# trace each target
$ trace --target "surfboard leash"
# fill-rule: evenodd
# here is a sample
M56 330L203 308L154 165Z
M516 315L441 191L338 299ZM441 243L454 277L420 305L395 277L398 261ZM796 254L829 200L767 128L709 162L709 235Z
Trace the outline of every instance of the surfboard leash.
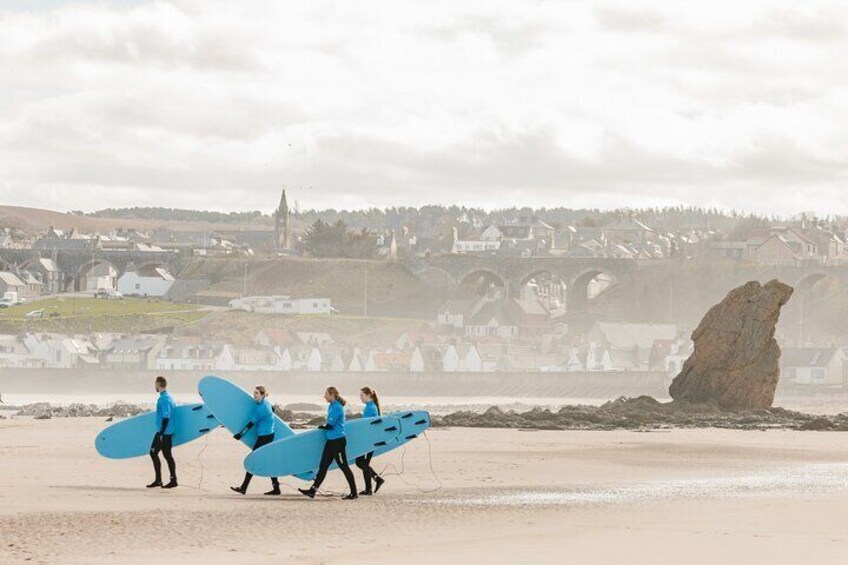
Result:
M198 453L196 459L199 465L200 469L200 475L199 480L197 486L189 485L183 485L187 488L189 488L202 491L202 485L204 478L204 465L201 457L207 448L208 446L208 442L209 434L206 434L204 438L204 445Z
M198 453L196 458L200 468L200 475L197 487L198 490L202 490L202 485L204 478L204 465L201 457L207 448L209 439L209 434L206 434L204 438L204 444L202 448Z
M428 449L428 464L430 471L438 486L432 489L424 489L417 485L406 480L403 476L405 472L405 464L406 446L402 446L400 469L393 463L389 463L384 466L380 475L396 476L405 484L415 489L422 494L428 494L436 492L443 488L443 484L434 470L432 456L432 446L429 437L425 431L421 433L427 441ZM394 469L394 473L385 473L390 468Z

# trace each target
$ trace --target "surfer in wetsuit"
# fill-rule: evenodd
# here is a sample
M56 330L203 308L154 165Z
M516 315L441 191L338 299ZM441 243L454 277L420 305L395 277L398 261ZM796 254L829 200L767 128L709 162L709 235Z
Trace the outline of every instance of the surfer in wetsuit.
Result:
M256 403L249 421L243 429L232 437L240 441L244 434L255 426L257 430L257 438L252 449L255 450L274 441L275 425L272 406L267 399L268 394L264 386L257 386L253 392L253 396ZM242 484L238 487L230 487L232 491L245 495L253 475L250 473L246 473ZM271 477L272 490L263 494L268 495L281 495L280 485L277 477Z
M155 474L155 479L147 488L159 487L168 489L177 487L176 466L172 454L172 442L174 430L174 410L176 405L174 399L167 390L167 380L162 376L157 376L154 383L155 389L159 394L156 406L156 430L149 453L153 462ZM161 451L167 463L170 475L169 483L163 485L161 474L161 462L159 458L159 451Z
M326 440L321 458L318 472L311 488L307 489L297 489L303 494L313 499L323 481L330 466L334 460L342 471L349 485L350 493L342 498L346 500L352 500L358 498L354 476L347 462L345 431L345 416L344 407L346 400L340 396L337 388L331 386L326 389L324 397L328 404L327 424L318 427L327 431Z
M370 465L374 452L370 452L357 458L355 461L356 466L362 470L365 483L365 490L361 491L359 495L369 496L379 491L385 480L376 473ZM366 386L360 390L360 400L364 403L364 407L361 418L377 417L381 415L380 403L376 390ZM372 478L375 484L372 492Z

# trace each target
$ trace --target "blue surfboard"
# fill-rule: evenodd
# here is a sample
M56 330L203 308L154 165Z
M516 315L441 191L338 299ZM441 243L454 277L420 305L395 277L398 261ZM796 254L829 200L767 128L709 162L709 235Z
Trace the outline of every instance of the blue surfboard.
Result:
M402 446L416 438L430 426L430 416L428 412L424 411L409 411L405 412L396 412L385 414L385 417L393 417L398 419L401 425L401 430L396 439L384 446L379 447L375 449L373 457L375 458ZM298 474L297 477L306 480L312 480L317 472L317 468L312 471L306 473ZM337 469L337 465L333 463L329 470Z
M198 391L205 404L220 423L234 435L244 429L252 414L256 404L251 394L228 380L215 376L205 376L198 384ZM275 426L274 431L276 440L294 436L293 430L274 413ZM242 436L241 442L252 449L257 439L257 431L254 426Z
M429 428L431 419L429 413L425 411L410 411L406 412L396 412L387 414L384 416L397 418L401 425L401 430L395 441L385 446L378 447L374 452L374 457L378 457L403 445L416 438L427 429Z
M246 470L254 475L266 477L274 476L297 475L302 476L316 468L320 460L326 440L326 430L317 429L301 433L291 437L279 440L262 447L248 455L244 462ZM351 465L356 457L370 452L394 442L400 432L401 426L397 418L389 417L378 417L353 420L346 424L346 455Z
M156 430L156 415L154 410L113 424L101 431L95 439L95 447L100 455L113 459L123 459L148 455ZM174 409L173 416L174 431L172 443L174 447L190 442L208 433L220 425L206 406L198 403L178 406Z

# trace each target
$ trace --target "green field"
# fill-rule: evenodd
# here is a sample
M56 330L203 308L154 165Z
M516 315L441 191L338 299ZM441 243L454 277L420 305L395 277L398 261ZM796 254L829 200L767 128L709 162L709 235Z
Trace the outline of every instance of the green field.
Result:
M196 322L205 316L208 312L200 309L195 305L179 304L154 300L134 299L117 300L76 297L60 297L34 301L0 310L0 328L11 329L23 326L29 329L44 331L143 331L172 326L180 326ZM44 313L42 318L26 318L27 313L43 309Z

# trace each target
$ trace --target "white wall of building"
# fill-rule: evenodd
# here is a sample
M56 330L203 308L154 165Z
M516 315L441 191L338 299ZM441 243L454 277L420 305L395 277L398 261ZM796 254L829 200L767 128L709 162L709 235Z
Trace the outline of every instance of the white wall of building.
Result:
M292 298L285 296L250 296L232 300L228 305L232 308L252 312L267 314L288 314L292 315L303 314L330 314L332 310L330 298Z
M163 296L175 282L174 280L167 280L157 276L141 276L136 272L130 271L125 273L119 278L117 290L125 296L134 295L145 295L155 297Z

